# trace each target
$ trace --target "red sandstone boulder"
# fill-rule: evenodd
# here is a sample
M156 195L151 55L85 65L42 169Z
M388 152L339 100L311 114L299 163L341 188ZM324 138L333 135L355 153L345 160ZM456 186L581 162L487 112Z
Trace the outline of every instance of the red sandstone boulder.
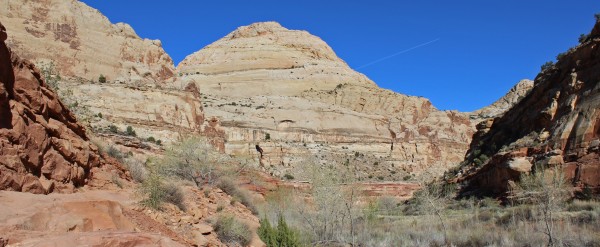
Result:
M0 81L0 190L9 190L36 193L49 193L54 190L69 189L83 185L89 177L91 168L100 166L101 160L96 147L90 143L84 129L76 120L74 116L59 100L57 94L48 88L38 69L30 62L22 59L8 49L5 43L6 33L4 26L0 25Z

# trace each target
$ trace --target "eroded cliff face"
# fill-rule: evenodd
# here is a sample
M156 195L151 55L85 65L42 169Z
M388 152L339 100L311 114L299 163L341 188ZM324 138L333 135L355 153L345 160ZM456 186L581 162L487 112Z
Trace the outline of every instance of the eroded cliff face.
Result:
M7 43L12 49L39 66L48 66L52 61L62 77L81 78L88 80L98 80L100 75L104 75L107 80L127 83L132 82L151 82L160 81L172 77L174 68L172 60L163 50L160 41L156 40L140 39L129 25L122 23L113 24L98 11L77 0L16 1L12 0L0 0L0 13L3 22L11 34Z
M0 60L0 190L22 191L36 193L49 193L55 190L68 191L75 187L84 185L91 176L90 172L92 168L100 166L103 162L99 155L95 146L89 142L84 129L77 121L74 116L59 100L56 93L49 89L42 78L38 69L30 62L22 59L6 47L4 42L7 37L4 26L0 25L1 29Z
M481 193L499 195L510 189L523 173L527 173L533 170L557 167L564 171L564 175L576 186L588 186L598 188L600 184L600 162L599 158L600 140L600 22L596 24L588 39L560 56L557 63L541 72L536 78L531 92L516 105L500 117L484 121L478 125L478 129L466 158L467 163L459 172L459 181L469 182L464 193Z
M177 68L178 77L172 86L179 87L188 83L195 83L200 88L206 117L217 117L220 121L225 133L225 149L228 153L258 157L255 148L256 143L262 147L265 154L259 163L279 175L289 172L301 177L303 156L316 155L329 163L353 163L355 156L363 159L356 162L358 178L398 179L412 175L434 177L461 161L474 130L467 114L450 111L438 111L427 99L408 96L381 89L365 76L351 69L325 42L305 31L289 30L274 22L267 22L241 27L219 40L186 58Z
M525 79L520 81L514 86L510 89L508 93L490 105L478 110L473 112L476 117L485 118L493 118L501 115L508 110L526 96L530 92L534 85L534 82L530 80Z

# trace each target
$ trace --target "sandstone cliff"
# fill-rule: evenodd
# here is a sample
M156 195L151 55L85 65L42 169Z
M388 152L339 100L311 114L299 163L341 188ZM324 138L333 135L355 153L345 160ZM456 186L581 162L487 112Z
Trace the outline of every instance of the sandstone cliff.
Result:
M534 83L533 81L525 79L517 83L514 87L510 89L508 93L490 105L478 110L473 112L475 116L483 118L491 118L499 116L508 110L517 103L528 94L533 87Z
M189 56L178 65L175 86L194 82L200 88L206 117L215 117L219 119L225 132L225 150L229 153L241 155L256 155L255 143L264 148L265 155L261 161L262 165L280 175L287 171L297 176L302 174L301 157L315 154L327 162L342 163L346 160L354 161L356 157L367 154L364 159L355 162L358 177L362 179L375 178L397 180L411 175L432 177L440 174L447 168L461 161L474 129L466 114L449 111L439 111L425 98L407 96L382 89L365 76L353 70L323 41L305 31L289 30L274 22L267 22L241 27L216 42Z
M0 60L0 190L25 191L35 193L48 193L54 190L69 190L76 186L82 186L90 176L91 169L100 166L102 162L96 147L89 142L84 129L76 120L74 116L59 100L56 93L50 90L41 77L40 72L32 63L19 57L9 50L3 41L7 38L5 27L0 25L1 29Z
M132 82L143 81L160 81L171 77L174 69L172 59L163 51L160 41L156 40L140 39L129 25L122 23L113 24L98 11L77 0L16 1L12 0L0 0L0 15L4 24L11 34L6 44L27 59L34 61L38 66L47 65L53 62L62 77L79 77L89 80L98 80L100 75L104 75L108 81Z
M522 173L527 173L535 169L559 167L572 184L580 186L588 186L598 188L600 184L600 162L599 158L600 140L600 22L598 22L587 40L559 56L557 63L543 70L536 78L530 93L502 116L484 121L478 125L478 129L466 158L466 162L459 172L459 181L469 182L463 193L502 194L511 188Z

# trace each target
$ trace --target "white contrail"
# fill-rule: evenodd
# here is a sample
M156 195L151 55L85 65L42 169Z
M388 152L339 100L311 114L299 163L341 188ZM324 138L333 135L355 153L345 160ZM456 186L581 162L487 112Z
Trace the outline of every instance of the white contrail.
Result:
M391 58L410 51L416 49L430 44L438 41L441 38L438 38L422 44L420 44L418 45L410 48L393 54L376 60L363 65L357 68L358 69L364 68L380 62Z

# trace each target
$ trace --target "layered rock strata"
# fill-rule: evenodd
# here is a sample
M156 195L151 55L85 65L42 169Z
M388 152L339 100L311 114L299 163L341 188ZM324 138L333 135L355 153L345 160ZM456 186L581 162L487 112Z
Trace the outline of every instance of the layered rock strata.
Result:
M4 24L8 28L11 35L7 42L10 47L26 59L33 61L37 66L55 67L57 75L67 78L79 78L98 81L102 74L107 81L128 83L135 82L159 82L172 76L174 68L171 58L165 53L159 40L141 39L128 24L121 23L113 24L103 15L98 11L77 0L55 0L33 1L0 0L0 15Z
M41 76L40 72L31 62L24 60L8 49L4 42L7 37L5 28L1 25L0 63L0 190L10 190L37 193L47 193L57 190L69 190L74 187L84 185L90 176L90 170L102 164L97 148L90 143L83 127L79 124L74 116L59 100L56 93L49 89Z

